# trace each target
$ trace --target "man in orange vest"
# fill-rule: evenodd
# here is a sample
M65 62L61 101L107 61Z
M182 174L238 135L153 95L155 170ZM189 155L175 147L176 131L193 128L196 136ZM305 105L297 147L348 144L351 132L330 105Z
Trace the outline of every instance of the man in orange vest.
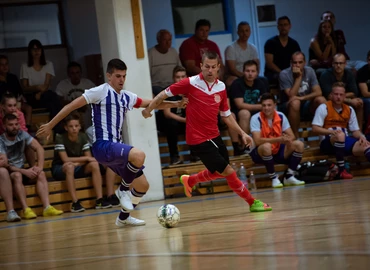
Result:
M312 123L314 132L320 135L321 142L320 147L321 151L327 154L335 154L339 170L337 178L342 179L351 179L354 177L349 173L347 172L344 166L344 157L349 155L358 156L365 156L370 162L370 143L362 133L358 125L358 123L354 109L343 103L346 97L345 86L343 82L337 82L332 85L332 90L329 96L329 101L320 105L317 109ZM352 131L352 136L348 136L348 131Z
M275 172L274 164L288 164L288 169L285 175L284 182L284 186L297 185L303 185L306 183L295 178L297 166L299 165L303 155L304 146L303 142L296 139L287 118L283 113L276 111L276 102L274 96L270 93L266 93L261 96L262 110L251 118L250 128L251 130L253 139L257 147L252 150L250 154L253 161L258 164L264 164L272 182L272 187L277 188L283 187L283 185L280 181Z

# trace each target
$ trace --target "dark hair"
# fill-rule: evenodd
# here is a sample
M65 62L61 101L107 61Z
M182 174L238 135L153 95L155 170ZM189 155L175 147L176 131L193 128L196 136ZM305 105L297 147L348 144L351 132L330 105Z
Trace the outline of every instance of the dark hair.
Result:
M184 67L180 66L175 66L175 68L173 70L173 78L175 76L177 72L186 72L186 69Z
M77 114L79 113L73 112L69 114L64 120L64 125L67 125L69 121L76 120L80 121L80 116Z
M82 72L82 67L81 66L78 62L74 61L72 61L70 62L69 63L67 67L67 72L68 72L70 68L75 67L79 67Z
M321 14L321 20L325 20L324 19L323 17L325 13L330 13L334 19L335 17L335 16L333 12L332 11L328 11L328 10L324 12Z
M325 35L323 34L321 29L323 24L325 23L329 23L332 29L330 35L335 45L337 43L336 40L335 32L334 31L334 27L332 22L328 20L324 20L322 21L321 21L318 27L317 33L315 37L317 40L321 49L325 48L326 47L321 48L325 41Z
M1 53L0 57L0 61L1 59L5 59L8 60L8 57L6 55L2 55Z
M196 31L202 26L209 26L207 27L211 28L211 24L209 20L205 19L201 19L196 22L195 31Z
M243 68L243 72L247 66L250 66L255 65L258 71L258 63L254 60L249 60L245 62L244 61Z
M291 23L291 22L288 16L283 16L278 18L277 23L278 23L283 20L287 20L289 23L290 25Z
M108 63L106 72L110 74L112 74L114 71L114 69L119 70L127 70L127 67L125 63L121 60L117 58L113 59L111 59Z
M332 86L332 90L335 88L340 87L345 89L346 86L345 83L341 82L335 82Z
M218 63L220 63L220 58L218 54L214 51L206 51L202 56L202 64L206 58L211 60L216 59L217 59Z
M36 45L36 49L37 48L41 49L40 63L42 66L46 65L46 62L44 50L42 45L40 41L35 39L34 39L30 41L28 45L28 66L31 67L32 67L34 63L33 60L32 54L32 50Z
M370 57L370 49L367 54L367 59L369 59Z
M250 26L250 24L249 23L245 21L241 21L238 25L237 28L239 31L239 27L246 25L246 26Z
M10 99L16 99L16 97L11 93L6 93L2 96L1 103L3 105L5 105L7 100Z
M158 43L159 41L162 36L163 35L167 33L171 35L171 34L168 30L164 29L162 29L158 31L156 37Z
M304 53L300 51L296 51L298 52L293 53L291 59L291 61L293 61L293 57L297 56L298 55L302 55L305 62L306 60L306 58Z
M5 116L3 118L3 122L4 124L8 121L14 120L19 118L15 115L11 113L7 113L9 114L5 114Z
M275 104L276 102L274 95L271 93L265 93L261 96L260 101L261 103L266 100L272 100Z

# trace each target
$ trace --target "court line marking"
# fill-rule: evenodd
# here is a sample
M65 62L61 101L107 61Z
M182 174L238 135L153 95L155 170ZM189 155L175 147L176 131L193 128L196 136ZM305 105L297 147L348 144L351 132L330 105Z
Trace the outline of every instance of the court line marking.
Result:
M72 258L67 258L51 260L43 260L22 262L18 262L0 263L0 266L22 265L31 264L51 263L62 262L74 261L93 260L101 260L112 259L136 257L136 258L151 257L190 257L194 256L201 257L227 257L231 256L235 257L248 256L266 257L271 256L287 257L296 256L359 256L370 256L370 251L322 251L324 252L316 251L286 252L281 252L185 252L163 253L154 253L132 254L113 255L97 256L82 257Z
M120 209L116 207L116 209L109 211L80 215L65 217L54 219L43 220L30 223L23 221L25 223L18 223L2 227L0 229L1 230L19 227L23 227L33 225L46 223L51 222L55 222L81 218L95 216L106 215L115 213L119 213ZM254 194L258 194L274 192L281 192L288 189L309 188L319 186L338 184L356 182L370 180L370 177L362 177L351 180L345 180L331 181L319 183L310 184L301 186L294 186L284 187L281 189L272 189L259 191L250 193ZM232 193L231 195L212 197L200 199L191 199L184 201L175 202L171 202L171 204L178 204L176 205L185 204L200 202L204 201L221 199L234 197L239 195ZM149 205L140 205L137 210L152 208L156 208L164 204L162 203L157 203ZM166 201L165 199L162 201Z

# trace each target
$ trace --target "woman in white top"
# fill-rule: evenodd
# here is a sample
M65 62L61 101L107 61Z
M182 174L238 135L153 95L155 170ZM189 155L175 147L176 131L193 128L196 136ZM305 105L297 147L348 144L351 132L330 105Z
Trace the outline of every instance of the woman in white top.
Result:
M50 113L51 118L55 116L61 109L61 103L56 93L50 90L49 90L51 79L55 76L52 62L46 61L43 46L39 40L34 39L29 42L28 49L28 59L27 63L22 64L20 74L21 83L24 90L27 101L34 108L46 108Z

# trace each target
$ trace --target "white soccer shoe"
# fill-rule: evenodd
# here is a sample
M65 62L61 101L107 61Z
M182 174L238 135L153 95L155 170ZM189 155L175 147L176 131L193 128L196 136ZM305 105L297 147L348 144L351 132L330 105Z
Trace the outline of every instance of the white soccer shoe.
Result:
M284 178L284 186L292 186L305 185L305 182L303 181L301 181L295 178L295 176L292 176L287 179L288 178Z
M131 201L131 192L130 190L126 191L122 191L118 188L115 192L115 193L117 197L120 201L120 204L123 209L128 212L132 211L134 208L134 207Z
M115 221L116 226L120 227L131 226L142 226L146 224L147 223L143 220L141 220L130 216L125 220L120 220L118 216L116 219L116 223Z
M279 177L278 179L277 177L273 179L272 182L272 187L275 188L282 188L283 186L284 185L280 182Z

